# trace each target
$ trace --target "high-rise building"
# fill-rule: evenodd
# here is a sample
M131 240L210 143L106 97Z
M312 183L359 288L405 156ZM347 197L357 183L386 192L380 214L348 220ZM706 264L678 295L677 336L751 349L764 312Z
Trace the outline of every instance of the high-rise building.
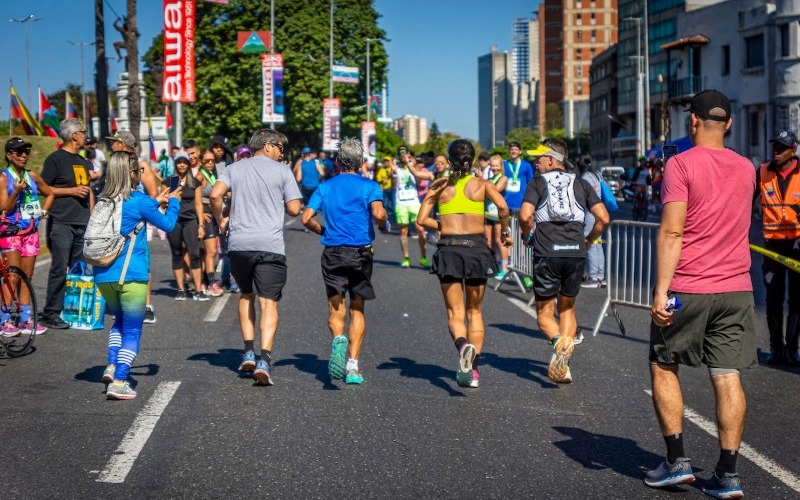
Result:
M513 20L512 25L512 41L513 45L512 54L512 61L513 83L516 86L526 83L530 77L530 24L531 20L524 18L518 18Z
M478 98L479 142L486 150L504 144L506 135L513 127L514 105L514 94L512 56L508 51L501 52L492 47L492 52L478 58Z
M405 143L409 145L415 145L424 143L428 141L429 133L427 126L427 119L414 115L403 115L402 117L393 121L392 126L393 131L402 137Z

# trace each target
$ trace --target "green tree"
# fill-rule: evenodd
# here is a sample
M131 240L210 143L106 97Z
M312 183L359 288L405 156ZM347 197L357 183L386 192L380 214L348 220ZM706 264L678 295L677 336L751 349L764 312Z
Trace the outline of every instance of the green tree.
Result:
M536 148L541 142L542 138L540 134L532 130L525 128L517 128L509 131L505 139L505 143L507 146L511 142L516 142L520 143L523 154L528 150Z
M248 140L254 129L261 127L262 82L259 55L238 53L236 32L268 29L269 3L262 0L233 0L227 5L198 2L195 41L197 102L184 106L184 136L205 142L219 132L235 142ZM303 145L320 146L322 129L322 99L329 95L329 0L307 0L302 2L275 0L275 51L283 54L285 69L284 77L286 124L276 126L289 137L291 146L295 149ZM377 26L378 14L369 0L336 0L334 15L334 61L359 68L361 77L359 85L335 84L334 96L341 99L343 135L360 137L360 122L366 118L366 67L366 38L371 38L371 66L372 88L377 89L385 81L388 59L381 40L386 40L385 32ZM163 59L163 50L155 42L143 59L150 69L158 70L154 63Z
M377 121L376 127L377 157L379 161L386 156L396 156L398 148L404 145L403 139L396 134L390 127Z
M563 130L564 125L564 120L563 113L560 106L555 103L548 103L545 108L545 125L546 135L551 136L550 132L559 129Z

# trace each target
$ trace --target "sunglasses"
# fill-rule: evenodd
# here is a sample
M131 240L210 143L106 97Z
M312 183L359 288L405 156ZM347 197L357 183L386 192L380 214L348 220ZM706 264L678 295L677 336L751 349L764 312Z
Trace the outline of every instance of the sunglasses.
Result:
M12 154L16 156L21 156L25 155L26 156L30 156L31 152L31 149L22 149L20 150L14 150L8 151Z
M202 163L207 164L212 164L216 163L216 160L213 158L202 159Z
M269 143L267 143L277 147L280 151L282 154L284 150L284 146L283 144Z

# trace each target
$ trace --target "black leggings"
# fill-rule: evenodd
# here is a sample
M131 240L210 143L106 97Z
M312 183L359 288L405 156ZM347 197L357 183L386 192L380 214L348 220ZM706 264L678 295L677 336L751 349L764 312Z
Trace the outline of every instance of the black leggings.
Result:
M172 232L169 233L168 237L172 258L172 269L175 270L181 269L183 265L183 251L184 243L189 256L191 269L199 269L201 266L199 255L200 243L198 236L198 223L195 218L189 219L181 219L179 218Z

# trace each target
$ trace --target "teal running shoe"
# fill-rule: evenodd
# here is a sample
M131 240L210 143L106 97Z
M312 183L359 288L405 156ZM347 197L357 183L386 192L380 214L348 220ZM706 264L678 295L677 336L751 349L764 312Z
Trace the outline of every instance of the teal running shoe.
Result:
M473 374L472 365L477 351L473 345L468 343L463 346L459 354L459 368L456 373L456 381L460 387L470 387L472 382Z
M734 473L725 473L721 479L715 474L702 485L702 490L705 494L718 499L739 499L744 498L740 477Z
M347 356L347 352L349 343L348 338L342 335L338 335L333 338L331 344L331 353L328 366L328 372L331 378L336 379L341 379L345 376Z
M689 459L681 457L676 460L674 464L671 464L665 460L655 469L647 472L644 482L647 486L654 488L661 488L673 486L681 484L688 484L695 481L695 477L692 470Z
M360 384L364 382L364 378L360 371L350 369L352 370L347 370L345 378L345 384Z

